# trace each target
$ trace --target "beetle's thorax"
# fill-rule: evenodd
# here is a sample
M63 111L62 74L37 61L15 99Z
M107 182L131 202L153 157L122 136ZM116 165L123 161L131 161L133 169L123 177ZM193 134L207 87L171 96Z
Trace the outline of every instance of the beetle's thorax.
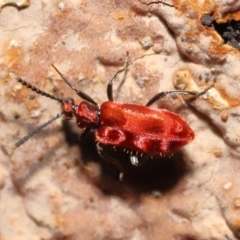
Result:
M82 101L79 105L75 105L74 100L71 98L67 98L62 105L62 109L65 116L67 120L70 120L75 116L78 127L83 128L97 128L99 124L99 119L100 111L98 107L86 101Z

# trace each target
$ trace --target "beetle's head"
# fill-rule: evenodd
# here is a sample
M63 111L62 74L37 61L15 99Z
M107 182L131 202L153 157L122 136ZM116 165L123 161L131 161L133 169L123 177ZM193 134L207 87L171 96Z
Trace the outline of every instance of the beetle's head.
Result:
M74 103L74 100L71 98L66 98L68 99L64 100L61 107L64 115L67 120L71 120L75 114L76 108L77 107Z

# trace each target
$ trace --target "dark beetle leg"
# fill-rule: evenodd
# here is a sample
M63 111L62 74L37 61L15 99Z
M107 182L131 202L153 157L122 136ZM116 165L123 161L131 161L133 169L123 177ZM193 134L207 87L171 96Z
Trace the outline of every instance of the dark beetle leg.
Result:
M109 156L110 155L105 154L103 150L100 145L100 144L95 145L97 146L97 150L99 155L104 159L110 162L115 165L116 165L117 169L118 167L119 173L119 181L123 181L124 173L123 168L119 161L118 160L114 158Z
M80 135L79 138L79 139L81 142L86 135L91 129L89 128L84 128L84 129Z
M108 83L107 88L107 93L108 99L109 101L113 101L113 93L112 89L113 81L117 76L120 73L124 71L127 71L129 60L128 51L127 54L124 66L123 67L123 68L116 72L114 76L112 77Z
M185 94L192 95L197 97L203 94L213 86L211 86L207 88L199 91L191 91L181 90L177 90L161 92L157 94L153 97L147 102L146 106L150 106L151 105L162 98L169 94L175 93L178 94Z

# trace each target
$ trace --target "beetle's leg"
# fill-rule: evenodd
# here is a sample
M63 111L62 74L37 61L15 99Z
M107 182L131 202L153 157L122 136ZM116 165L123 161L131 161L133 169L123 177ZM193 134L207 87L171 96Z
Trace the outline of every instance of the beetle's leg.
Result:
M100 145L100 144L95 145L97 146L97 150L99 155L104 159L110 162L115 165L116 165L117 169L118 167L119 173L119 181L123 181L124 173L123 168L119 161L117 159L113 158L106 154L104 152Z
M90 96L79 90L74 87L66 78L52 63L52 66L61 77L67 85L71 88L76 92L78 96L87 101L95 105L98 105Z
M139 166L141 165L149 159L151 157L148 155L143 156L145 157L139 157L135 155L131 155L130 158L131 164L135 166Z
M113 81L117 76L120 73L124 71L127 71L129 60L129 55L127 51L127 54L125 62L123 68L116 72L114 76L112 77L108 83L107 88L107 93L108 99L109 101L113 101L113 94L112 87Z
M150 106L151 105L155 102L169 94L175 93L178 94L178 93L181 94L186 94L196 96L196 97L201 95L203 94L211 88L213 86L211 86L207 88L199 91L191 91L181 90L177 90L161 92L157 94L153 97L147 102L146 106Z
M81 142L86 135L91 129L89 128L84 128L84 129L80 135L79 138L79 139Z

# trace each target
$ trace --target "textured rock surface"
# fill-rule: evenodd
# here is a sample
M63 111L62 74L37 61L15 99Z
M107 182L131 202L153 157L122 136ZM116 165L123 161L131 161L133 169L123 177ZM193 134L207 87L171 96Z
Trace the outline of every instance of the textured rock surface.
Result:
M0 108L1 136L0 151L0 240L85 239L172 239L176 240L209 239L240 239L240 132L239 113L240 93L239 74L240 56L237 50L224 44L220 36L212 29L202 25L200 19L203 14L211 14L216 21L224 22L230 19L239 20L240 5L238 1L173 1L166 5L145 0L119 1L104 0L98 1L32 1L28 8L19 10L13 6L5 5L0 12L0 34L1 38L0 53ZM74 96L77 102L81 100L63 82L51 66L54 63L73 85L87 93L100 104L106 100L106 86L108 81L124 63L127 50L130 56L129 70L124 82L122 76L118 77L114 85L115 99L123 102L144 104L157 92L177 88L191 90L198 90L214 85L206 94L195 100L180 96L175 99L168 96L153 107L165 107L179 113L189 124L195 132L195 140L172 157L153 160L137 168L130 165L128 156L120 152L115 153L124 165L126 177L123 183L117 181L117 170L114 166L105 162L97 155L93 135L86 137L82 143L77 140L81 131L74 125L58 120L15 150L14 144L37 126L45 122L61 111L57 102L35 94L19 84L9 76L11 72L21 77L37 87L57 96Z

